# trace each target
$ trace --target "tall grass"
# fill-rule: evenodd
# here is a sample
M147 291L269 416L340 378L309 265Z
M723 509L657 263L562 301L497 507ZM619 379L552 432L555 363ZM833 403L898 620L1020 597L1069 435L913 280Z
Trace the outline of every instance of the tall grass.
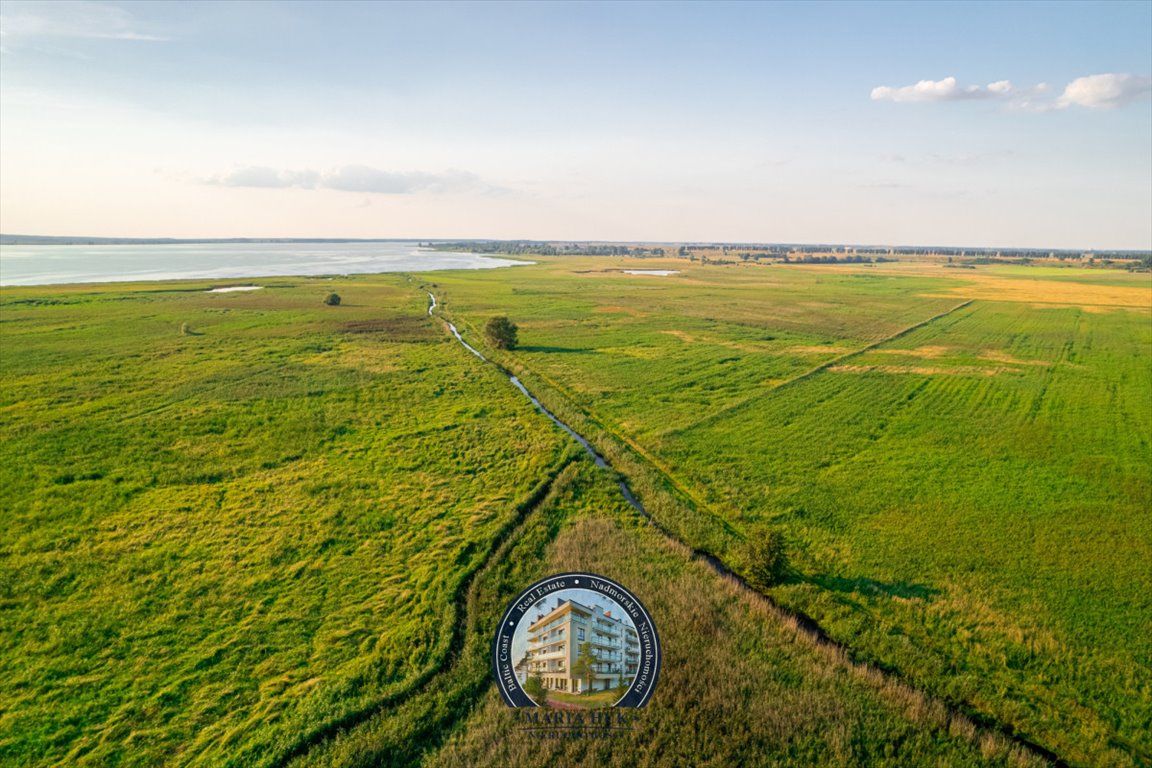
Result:
M540 740L517 729L511 712L490 688L481 705L443 747L425 757L425 766L489 765L514 766L593 763L606 766L857 765L1038 765L1042 763L911 690L852 664L836 651L815 645L763 603L693 559L683 547L673 544L622 503L604 504L602 491L589 499L592 488L612 489L611 478L587 465L553 504L565 511L566 521L548 552L547 571L590 570L618 580L637 593L654 617L662 641L663 667L659 684L647 708L635 712L634 729L612 739Z
M492 371L479 370L425 318L418 295L401 278L361 279L339 285L345 301L337 318L315 296L335 281L306 280L248 295L88 287L84 289L4 289L2 369L0 479L5 511L0 538L0 641L6 673L0 683L0 762L21 764L257 764L289 749L310 732L404 690L443 662L456 618L452 596L463 578L481 563L522 502L572 448ZM176 331L186 321L202 334L182 337Z

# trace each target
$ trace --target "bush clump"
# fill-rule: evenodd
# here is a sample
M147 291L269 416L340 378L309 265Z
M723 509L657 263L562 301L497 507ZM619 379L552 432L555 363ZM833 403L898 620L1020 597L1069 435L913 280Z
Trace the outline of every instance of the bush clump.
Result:
M548 694L548 690L544 685L541 677L537 675L532 675L527 678L524 685L525 692L540 706L544 706L547 700Z
M778 584L785 578L788 568L786 544L782 531L774 527L762 526L750 531L745 544L742 557L746 579L754 588L763 589Z
M341 297L337 294L333 292L328 294L324 301L325 305L332 306L339 306L341 302Z
M497 316L489 319L485 327L485 334L489 342L498 349L513 350L518 344L518 326L510 321L507 316Z

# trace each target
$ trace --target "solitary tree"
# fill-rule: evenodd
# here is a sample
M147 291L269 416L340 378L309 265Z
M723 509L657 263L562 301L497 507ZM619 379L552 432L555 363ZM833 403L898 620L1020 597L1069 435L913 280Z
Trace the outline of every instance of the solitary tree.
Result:
M751 531L744 548L744 557L746 572L749 583L758 588L763 589L782 581L787 571L787 554L783 533L778 529L765 526Z
M490 318L485 327L485 333L487 338L492 345L500 349L510 350L515 348L518 342L518 326L510 321L505 315Z
M578 659L572 664L572 672L578 677L583 679L585 683L584 693L591 692L596 672L596 667L598 660L593 651L591 643L586 641L580 645Z
M542 678L538 675L532 675L525 680L524 690L538 705L542 706L546 703L548 696L548 689L544 686Z
M341 297L337 294L333 292L328 294L324 301L325 304L329 306L336 306L340 305L341 301Z

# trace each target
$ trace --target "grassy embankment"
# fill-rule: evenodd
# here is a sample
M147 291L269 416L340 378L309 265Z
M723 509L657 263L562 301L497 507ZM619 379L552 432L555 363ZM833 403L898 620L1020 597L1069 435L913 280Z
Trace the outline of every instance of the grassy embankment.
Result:
M521 325L521 350L500 359L534 387L541 399L586 434L627 474L657 517L686 541L738 565L740 536L753 524L767 520L788 531L795 573L772 597L819 620L835 639L941 697L994 718L1076 764L1131 765L1150 760L1152 617L1152 538L1149 436L1152 432L1152 296L1146 275L1000 267L963 271L913 264L842 267L709 267L669 261L684 273L665 278L623 275L636 261L558 260L509 273L437 278L449 312L474 334L492 314L506 314Z
M99 286L4 289L1 310L0 478L4 514L0 536L0 645L5 673L0 680L0 763L20 765L265 765L324 727L405 692L442 666L458 615L454 597L531 495L572 451L569 441L536 415L494 370L479 367L425 315L426 298L401 278L274 280L255 293L205 294L202 286ZM320 301L332 287L343 295L342 307L324 307Z

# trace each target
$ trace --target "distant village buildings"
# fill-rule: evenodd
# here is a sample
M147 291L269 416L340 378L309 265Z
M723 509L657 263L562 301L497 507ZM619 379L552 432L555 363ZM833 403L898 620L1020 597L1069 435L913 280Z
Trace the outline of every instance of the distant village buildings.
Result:
M599 606L588 606L573 600L557 600L557 605L546 613L540 614L529 627L528 645L525 657L515 666L519 674L523 668L524 676L539 676L549 690L573 693L585 692L588 683L587 678L572 671L586 642L594 660L591 691L608 690L631 682L636 673L639 662L639 640L635 629L630 623Z

